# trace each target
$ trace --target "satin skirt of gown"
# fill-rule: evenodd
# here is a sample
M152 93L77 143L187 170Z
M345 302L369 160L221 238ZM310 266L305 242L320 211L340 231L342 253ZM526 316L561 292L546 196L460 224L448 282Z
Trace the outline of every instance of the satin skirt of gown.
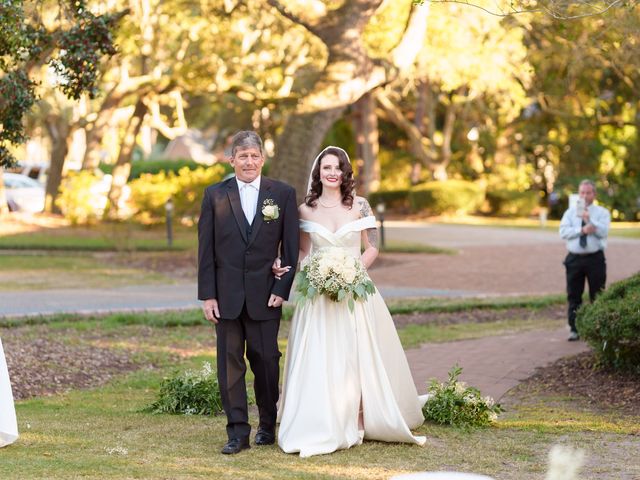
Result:
M293 316L285 362L285 372L279 414L278 444L285 453L299 453L303 457L329 453L363 443L363 438L388 442L404 442L423 445L427 438L413 435L409 429L419 427L424 421L421 409L427 396L419 397L402 347L390 314L378 290L364 301L355 303L354 312L350 311L346 302L336 303L321 295L298 306ZM366 217L346 225L334 233L313 222L301 221L301 228L310 233L313 249L329 245L347 247L355 255L360 253L360 231L375 225L375 217ZM360 431L358 421L361 409L364 429Z
M16 441L18 437L18 430L14 404L11 386L8 371L1 340L0 341L0 447L3 447Z

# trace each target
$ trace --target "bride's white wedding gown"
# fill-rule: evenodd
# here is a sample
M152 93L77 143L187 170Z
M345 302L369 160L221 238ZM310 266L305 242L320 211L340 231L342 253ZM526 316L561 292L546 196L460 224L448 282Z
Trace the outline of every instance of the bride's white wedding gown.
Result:
M418 396L407 361L390 314L378 290L362 302L355 302L355 309L351 313L346 302L336 303L323 296L319 296L298 306L293 316L286 355L283 389L279 411L280 426L278 434L278 443L285 453L299 452L301 457L328 453L362 443L363 438L391 442L406 442L424 445L426 438L412 435L410 428L416 428L423 423L422 406L427 398ZM310 234L313 250L328 246L341 247L359 259L362 229L376 228L375 217L369 216L348 223L334 233L317 223L301 219L300 228ZM361 408L364 429L360 431L358 421Z
M0 448L13 443L18 437L18 431L13 398L9 376L3 349L1 339L0 342Z

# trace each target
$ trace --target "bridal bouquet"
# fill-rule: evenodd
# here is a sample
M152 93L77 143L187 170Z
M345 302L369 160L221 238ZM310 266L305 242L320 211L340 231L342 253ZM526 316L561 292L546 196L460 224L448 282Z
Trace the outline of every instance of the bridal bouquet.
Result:
M360 260L348 254L344 249L337 247L327 247L314 252L307 258L298 274L296 291L300 296L300 300L311 299L318 295L325 295L335 302L340 302L346 299L350 310L353 312L355 300L362 300L375 292L375 288Z

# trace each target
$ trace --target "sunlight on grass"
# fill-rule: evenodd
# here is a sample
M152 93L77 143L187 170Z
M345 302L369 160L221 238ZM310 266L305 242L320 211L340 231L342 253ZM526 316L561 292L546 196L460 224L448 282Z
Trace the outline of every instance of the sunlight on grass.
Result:
M411 324L397 330L402 344L405 349L416 347L424 343L435 343L502 335L525 331L558 327L558 320L541 319L523 320L515 319L478 323L466 323L446 325L436 324Z
M40 227L32 230L27 233L13 233L11 228L6 229L10 234L0 234L0 249L15 249L19 250L28 249L98 251L148 251L181 250L197 247L197 235L195 227L185 227L178 225L174 227L172 247L168 247L165 226L161 225L150 227L133 223L102 223L91 227L75 227L60 225L55 228L46 228Z
M410 243L395 241L386 241L384 247L381 248L381 251L387 253L415 253L438 254L454 255L458 253L457 250L416 243Z
M427 436L427 446L366 441L363 445L331 454L304 459L283 453L277 446L257 447L232 457L218 454L226 439L225 418L221 416L152 415L140 411L155 399L162 378L174 372L199 369L205 359L215 364L215 343L211 326L195 323L191 326L161 327L182 320L199 322L201 311L192 311L183 318L177 311L157 318L152 315L108 317L71 321L67 318L51 324L19 327L26 333L30 330L39 339L49 331L58 341L132 349L137 356L154 358L155 368L136 371L95 389L72 391L66 394L16 402L21 437L16 444L0 450L0 478L10 480L89 478L112 479L130 478L301 479L386 479L395 474L422 471L453 470L481 473L500 478L527 480L540 479L546 468L547 451L558 441L579 445L589 452L590 459L606 477L632 465L635 460L633 449L621 448L634 440L640 420L620 417L613 412L602 415L583 412L569 402L561 408L540 404L513 406L499 421L496 428L468 432L426 422L415 432ZM479 324L484 331L499 331L515 321ZM444 330L454 327L447 335L462 335L462 329L469 330L472 324L438 326ZM254 405L250 409L250 423L257 426L257 409ZM287 342L282 338L279 343L283 352ZM188 356L178 355L183 351L190 351ZM253 381L249 371L247 381Z
M498 428L533 430L548 433L577 432L589 431L594 432L623 434L628 435L640 435L640 417L622 416L616 412L598 413L577 409L566 400L560 405L549 406L547 402L514 406L507 415L498 422Z

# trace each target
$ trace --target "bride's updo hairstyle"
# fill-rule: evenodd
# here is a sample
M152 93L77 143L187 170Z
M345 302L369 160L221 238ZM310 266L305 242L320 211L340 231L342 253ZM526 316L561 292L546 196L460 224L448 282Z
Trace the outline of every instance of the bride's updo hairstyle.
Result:
M348 157L345 151L339 148L331 147L327 147L318 159L311 173L311 187L305 199L305 204L310 207L315 207L318 199L322 193L323 187L320 178L320 171L322 160L326 155L333 155L337 157L339 161L339 167L342 172L342 179L340 187L342 198L341 203L351 209L354 198L354 191L355 181L353 178L353 171Z

